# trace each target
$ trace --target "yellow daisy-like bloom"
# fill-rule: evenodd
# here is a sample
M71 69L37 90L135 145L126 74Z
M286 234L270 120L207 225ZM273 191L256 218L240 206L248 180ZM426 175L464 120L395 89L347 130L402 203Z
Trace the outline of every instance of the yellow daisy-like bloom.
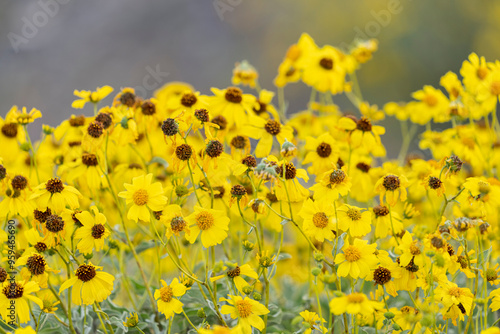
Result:
M182 214L182 209L178 204L173 204L166 207L161 213L160 220L166 227L166 231L165 236L169 239L174 235L178 237L182 231L189 235L190 234L190 230L188 225Z
M489 77L490 73L485 57L480 57L475 53L471 53L468 58L469 59L464 61L460 70L460 73L463 78L463 82L467 90L471 92L475 93L480 85Z
M443 118L442 114L447 115L447 112L450 102L442 91L426 84L422 90L417 91L412 94L412 97L419 101L412 104L413 112L410 113L410 120L414 123L424 125L428 123L433 118L435 122L444 122L448 120L446 116Z
M336 164L340 153L337 145L333 137L328 133L324 133L316 138L309 136L306 140L305 148L308 152L305 157L302 163L304 165L311 163L313 164L308 169L309 173L318 175L332 168L332 164Z
M305 334L310 334L313 330L317 330L323 332L321 333L325 333L329 330L327 328L322 325L327 321L322 318L317 314L317 313L306 310L299 313L299 314L309 326L304 333Z
M426 190L431 189L431 190L436 192L437 196L440 197L446 192L446 188L445 187L444 182L437 177L432 175L428 175L424 180L423 179L422 186L423 184Z
M492 303L491 301L490 307L493 312L499 310L500 308L500 288L494 290L490 293L489 298L492 298Z
M24 125L34 122L34 120L42 117L42 115L41 111L35 108L32 108L28 114L27 109L26 107L22 107L22 111L18 109L18 107L17 106L13 106L7 114L6 117L6 121L19 124Z
M260 117L267 119L271 115L275 120L279 121L279 115L275 107L271 103L275 93L270 91L263 89L259 92L259 96L257 100L259 107L253 109L254 113Z
M189 225L191 230L189 235L186 235L186 239L191 243L195 242L199 234L201 233L201 241L204 247L207 248L221 243L227 236L228 227L230 219L225 215L224 211L209 209L205 209L199 206L195 206L192 214L185 218Z
M74 235L74 239L81 239L77 245L78 250L83 254L90 254L95 247L96 252L103 249L105 239L109 237L110 231L105 226L106 222L106 218L103 214L99 212L97 206L92 206L91 210L94 216L88 211L75 214L76 219L84 226L77 229Z
M267 314L270 312L265 306L247 297L243 298L239 296L228 295L229 299L223 298L219 299L226 301L231 305L223 305L221 308L221 314L230 314L232 319L239 318L239 325L241 326L243 334L252 334L252 327L263 331L265 324L260 316Z
M399 259L401 267L406 267L413 260L414 264L421 268L425 265L425 256L422 250L422 246L418 240L413 240L410 232L406 231L402 238L400 243L398 249L401 255Z
M49 247L53 247L59 244L65 238L67 229L68 222L63 219L60 215L54 214L50 214L43 225L43 231L44 237L43 242Z
M90 262L87 264L81 264L75 272L75 277L70 278L62 284L59 290L59 294L70 287L73 287L72 296L72 302L77 305L85 304L86 305L90 305L96 302L101 302L108 298L113 289L114 281L115 278L111 274L101 271L102 267L95 266Z
M54 314L57 309L59 308L55 307L61 302L57 300L53 293L49 290L44 290L38 295L40 296L43 303L43 305L42 312L47 313Z
M358 40L355 45L353 49L351 50L350 55L360 64L366 63L368 61L372 58L372 54L378 50L378 39L370 39L368 40Z
M174 278L169 286L164 280L161 280L162 288L155 290L154 297L157 300L158 310L165 315L166 319L168 319L174 315L182 312L183 303L174 297L178 297L182 296L186 293L187 289L183 284L179 283L178 279Z
M72 102L72 107L76 109L82 109L87 102L97 103L109 95L113 91L113 87L107 86L99 87L94 91L87 91L83 90L81 91L75 90L74 95L80 98Z
M393 219L391 225L391 218L389 214L389 208L384 205L380 205L373 207L373 213L376 227L375 230L375 236L378 238L385 238L389 234L398 234L403 230L404 226L398 214L394 212L392 214ZM394 231L392 230L394 227Z
M97 155L92 153L84 153L74 161L66 165L60 167L60 175L64 175L66 180L71 183L76 179L83 184L87 184L90 189L94 191L107 186L107 182L101 168L99 167Z
M281 146L287 138L290 142L293 138L293 130L290 126L284 125L277 121L270 119L266 120L257 116L249 116L249 125L243 128L243 133L248 133L249 137L260 140L259 141L255 149L255 154L258 159L269 155L272 149L274 139L275 137Z
M500 328L498 327L491 327L481 331L480 334L500 334Z
M352 246L347 239L342 249L342 253L336 254L335 263L339 265L337 272L338 276L345 277L349 276L354 279L359 278L363 278L369 275L371 270L375 268L379 262L375 254L376 248L376 244L368 244L368 241L359 239L354 239Z
M482 276L492 285L498 285L500 282L500 275L499 277L500 270L499 266L500 266L497 262L493 267L489 262L485 271L481 270L480 271Z
M25 266L21 271L21 275L26 282L31 280L35 282L42 288L47 288L48 276L48 272L54 271L47 263L45 257L41 254L36 253L34 249L29 250L31 251L25 251L21 257L16 261L16 266Z
M403 202L407 199L407 192L406 187L408 187L409 183L406 177L402 175L398 176L393 174L387 174L379 179L375 185L375 190L380 196L380 202L383 203L384 199L384 195L387 202L390 206L395 206L399 199Z
M471 309L474 296L470 289L466 288L460 288L454 282L449 282L445 285L438 285L434 291L435 298L441 301L445 309L455 306L460 310L462 314L469 314Z
M215 88L211 89L215 96L209 97L210 111L215 116L221 115L226 119L228 128L232 128L234 124L237 128L246 124L248 120L247 115L252 114L255 107L259 108L254 95L248 94L243 94L240 88L230 87L222 90Z
M78 199L82 197L81 193L75 188L68 185L64 185L62 181L58 178L52 178L47 181L34 188L34 192L29 198L36 201L38 207L43 208L49 208L53 209L57 212L61 211L68 205L71 209L75 209L79 207L79 203Z
M252 88L256 87L258 77L258 73L254 67L246 60L243 60L241 63L237 62L233 71L232 84L237 85L246 85Z
M164 192L163 188L160 182L151 183L153 176L152 172L148 174L136 177L132 180L132 184L125 183L124 185L127 190L119 193L118 196L126 199L127 205L131 205L127 214L127 218L137 222L139 219L146 222L150 220L150 213L149 209L153 211L162 211L167 202L167 197L163 196Z
M22 217L26 217L33 211L34 207L31 201L27 200L27 189L25 190L12 189L9 187L5 192L2 200L0 203L0 218L3 219L8 216L13 216L18 215Z
M365 294L356 292L344 296L335 298L331 300L329 305L331 313L338 315L345 313L352 314L356 315L359 314L366 316L371 315L378 310L383 309L383 304L379 302L369 300Z
M314 237L318 241L322 242L326 239L332 241L335 237L333 231L335 230L335 226L332 221L332 218L335 214L335 210L330 201L313 202L311 199L307 199L304 203L299 215L304 219L303 226L304 233L310 237Z
M300 63L299 67L303 69L302 80L308 85L313 87L321 92L325 92L329 91L333 94L343 93L344 89L346 70L342 64L342 56L341 51L334 47L327 45L320 49L312 52L302 61Z
M347 175L346 170L346 166L341 169L334 168L324 173L320 176L318 181L315 185L310 188L310 190L314 191L314 196L315 200L320 201L330 201L338 199L339 196L343 196L347 195L352 186L351 182L351 178Z
M2 290L0 294L0 314L5 321L16 320L9 317L11 310L8 308L14 306L15 315L18 315L20 324L27 323L30 319L30 308L28 302L31 301L38 305L41 309L43 306L42 300L32 294L40 290L39 285L33 281L25 282L27 281L18 281L14 282L7 279L2 285Z
M339 128L349 131L350 134L349 138L352 148L357 148L362 147L368 152L373 154L375 156L384 156L386 152L384 147L381 142L380 136L386 132L384 127L372 124L371 120L364 116L358 120L355 120L349 117L343 117L339 119L338 124Z
M363 236L367 234L371 231L371 213L367 210L362 212L361 208L344 204L343 206L337 209L338 228L344 231L349 231L349 234L354 237L359 237Z
M212 282L223 278L227 276L230 279L232 279L237 289L243 294L243 288L250 285L246 281L242 276L246 276L258 280L259 275L251 268L249 264L245 264L241 266L236 265L232 269L228 270L225 274L209 278Z

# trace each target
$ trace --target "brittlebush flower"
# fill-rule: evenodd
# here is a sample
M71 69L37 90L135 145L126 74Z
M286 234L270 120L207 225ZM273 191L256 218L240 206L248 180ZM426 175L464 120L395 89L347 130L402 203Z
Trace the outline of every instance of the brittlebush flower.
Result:
M252 88L256 87L258 77L258 73L254 67L246 60L244 60L240 63L236 63L233 71L232 84L237 85L241 84L245 86L246 85Z
M32 108L28 114L27 109L26 107L22 107L22 110L19 110L17 106L13 106L7 114L6 117L6 121L19 124L24 125L34 122L34 120L42 117L42 115L41 111L35 108Z
M256 99L252 94L243 94L240 88L230 87L222 90L215 88L211 89L215 96L208 98L211 112L215 117L221 115L226 119L228 128L235 126L238 128L246 124L248 120L248 115L253 113L253 109L258 106Z
M75 277L70 278L62 284L59 290L59 294L70 287L73 287L72 292L72 302L77 305L85 304L86 305L91 305L95 302L101 302L108 298L113 289L114 276L108 273L101 271L102 267L96 266L89 262L88 264L81 264L75 272Z
M402 202L406 201L407 197L407 192L406 188L410 185L407 179L404 175L399 176L392 174L386 174L385 176L379 179L375 185L375 190L380 196L380 202L384 204L384 195L386 201L391 207L396 205L399 199Z
M30 198L35 200L39 208L50 208L58 212L62 211L66 205L73 209L79 208L79 203L78 199L82 197L81 193L75 188L71 186L63 184L63 182L58 178L52 178L47 181L34 188L34 191Z
M223 211L211 209L205 209L199 206L195 206L193 213L185 218L189 225L190 229L190 234L186 235L186 239L191 243L195 242L199 234L201 233L201 242L205 248L219 244L227 237L228 226L230 220Z
M106 218L103 214L99 212L96 206L92 206L91 210L94 216L88 211L75 214L76 219L84 226L77 229L74 235L74 239L81 239L77 245L78 250L83 254L90 254L93 250L100 251L104 246L105 239L109 237L110 231L105 226L106 222Z
M97 103L109 95L113 90L113 88L109 86L102 86L104 87L99 87L94 91L87 91L83 90L81 91L75 90L74 95L80 98L72 102L72 107L76 109L82 109L87 102Z
M358 314L363 315L372 315L375 311L383 308L383 304L379 302L369 300L365 294L355 292L341 297L334 298L330 302L330 311L336 315L339 315L345 313L356 315Z
M127 218L137 222L139 219L146 222L150 220L150 210L155 211L162 211L167 202L167 198L163 196L164 192L163 188L160 182L152 183L153 174L150 174L138 176L133 179L131 184L125 183L124 185L127 190L119 193L118 196L126 199L126 204L131 206L130 207L127 214Z
M220 300L228 301L229 305L223 305L221 308L221 313L230 315L232 319L239 319L239 325L241 326L243 334L252 334L252 327L263 331L265 324L260 316L269 313L269 310L263 305L258 302L247 297L243 298L239 296L228 295L229 299L225 298L220 298Z
M371 213L366 210L362 212L361 208L344 204L343 206L337 209L338 228L344 231L348 231L351 236L355 237L359 237L364 236L371 231Z
M306 140L306 144L304 148L309 151L302 162L303 165L311 163L313 164L308 169L309 173L318 175L330 169L338 160L340 152L339 152L337 143L329 133L325 133L316 138L309 136Z
M341 169L333 168L319 176L317 183L310 188L314 193L315 200L320 201L328 200L329 201L338 199L339 196L343 196L347 195L352 186L351 182L351 178L347 175L345 166Z
M325 239L331 241L335 238L333 231L335 230L335 226L332 220L335 214L335 210L330 201L313 202L311 199L307 199L304 203L299 215L304 219L303 226L304 233L310 237L313 237L320 242L323 242Z
M309 326L305 331L304 334L311 334L313 330L317 330L323 332L321 333L325 333L329 330L322 324L326 322L327 321L322 318L321 318L317 313L306 310L299 313L299 314Z
M243 294L243 288L250 285L246 281L242 276L246 276L258 280L258 274L251 268L249 264L245 264L241 266L236 265L227 271L225 274L209 278L212 282L221 279L226 276L233 281L237 289Z
M162 288L155 290L154 297L157 301L158 308L159 312L163 313L168 320L171 317L176 313L182 313L182 309L183 303L178 299L173 297L181 297L186 293L187 289L183 284L179 283L178 279L174 278L169 286L164 280L161 280Z
M455 325L457 316L461 320L463 320L465 314L470 314L471 309L474 296L471 291L467 288L460 288L456 284L452 282L448 282L448 284L442 285L438 285L434 291L435 299L440 300L444 307L447 312L443 316L444 319L451 318Z
M342 253L336 254L335 263L339 265L337 272L338 276L343 277L349 276L354 279L367 277L370 273L370 270L375 269L378 263L378 260L374 253L376 250L377 244L368 244L368 241L355 238L351 245L347 239L342 249Z
M293 130L290 126L284 125L275 120L271 119L265 120L264 118L256 116L249 116L249 125L243 128L243 132L248 134L248 136L258 140L258 143L255 149L255 154L257 158L267 157L271 152L273 146L274 138L279 142L280 146L284 143L286 139L290 141L293 139Z
M30 319L30 308L29 303L30 301L36 304L41 308L43 307L43 303L41 299L32 294L40 290L39 285L33 281L26 282L26 281L15 281L6 280L1 287L2 290L0 294L0 314L3 319L11 319L7 316L12 313L8 308L14 306L14 311L17 316L21 324L27 323Z

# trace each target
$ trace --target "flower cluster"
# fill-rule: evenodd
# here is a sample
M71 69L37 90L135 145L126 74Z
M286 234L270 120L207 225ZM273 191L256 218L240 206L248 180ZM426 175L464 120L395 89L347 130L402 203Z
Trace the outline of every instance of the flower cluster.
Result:
M254 332L313 333L341 332L416 333L499 333L495 311L500 309L499 229L500 201L500 126L496 112L500 90L500 62L489 62L473 53L464 61L459 75L449 71L440 80L441 88L428 86L412 94L413 102L387 103L381 109L363 99L356 74L377 49L377 41L354 41L350 50L318 45L306 33L286 52L275 79L278 103L273 103L275 92L260 88L257 70L246 60L235 65L231 87L213 88L207 96L185 82L167 83L149 99L139 98L131 87L121 89L108 106L102 103L114 90L107 85L94 91L75 91L74 110L92 104L95 115L73 114L55 128L44 125L41 140L31 142L28 126L43 115L39 110L13 107L0 122L0 219L15 222L16 244L7 243L7 232L0 231L4 256L0 270L0 328L22 333L56 329L72 333L127 331L129 327L144 332L250 333ZM391 115L402 123L401 152L388 152L382 139L386 131L380 122ZM311 99L303 111L285 102L284 87L299 81L311 88ZM356 113L344 112L333 100L342 93L355 106ZM408 153L417 133L420 150ZM18 275L11 279L13 265ZM6 261L14 253L16 261Z

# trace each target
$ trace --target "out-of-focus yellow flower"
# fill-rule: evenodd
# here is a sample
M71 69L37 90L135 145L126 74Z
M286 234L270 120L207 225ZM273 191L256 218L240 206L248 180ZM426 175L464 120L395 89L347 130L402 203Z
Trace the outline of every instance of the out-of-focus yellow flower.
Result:
M34 120L42 117L42 115L41 111L35 108L32 108L28 114L27 109L26 107L22 107L22 110L19 110L17 106L13 106L7 114L6 117L6 121L9 122L21 124L21 125L25 125L34 122Z
M245 86L250 86L251 88L255 88L257 83L258 76L258 72L256 70L247 60L243 60L241 63L237 62L233 71L232 84L237 85L241 84Z
M72 102L72 107L76 109L82 109L88 101L95 104L97 103L109 95L113 91L113 87L107 86L99 87L94 91L87 91L83 90L81 91L75 90L74 95L80 98Z

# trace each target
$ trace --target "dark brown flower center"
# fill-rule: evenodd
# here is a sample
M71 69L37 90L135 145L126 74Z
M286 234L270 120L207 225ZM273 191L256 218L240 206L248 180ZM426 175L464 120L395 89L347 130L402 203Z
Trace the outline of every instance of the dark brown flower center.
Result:
M194 105L197 101L197 98L195 94L191 93L186 93L182 96L181 100L181 104L186 107L190 107Z
M240 276L241 272L239 265L238 267L237 265L234 269L230 270L227 271L227 276L231 278L238 277L236 276Z
M98 161L96 155L89 153L83 153L82 158L82 163L87 166L96 166L98 165Z
M11 282L11 283L4 287L2 291L5 296L9 299L15 299L20 298L23 296L24 288L23 286L16 282Z
M272 135L275 136L280 133L281 127L280 123L274 120L268 120L264 127L267 132Z
M378 205L373 208L373 211L377 217L385 216L389 214L389 209L384 205Z
M77 116L72 116L69 120L69 122L70 126L75 127L79 127L84 125L85 123L85 116L83 115L79 115Z
M234 185L231 189L231 194L233 197L240 198L248 193L245 187L241 185Z
M442 239L438 237L433 237L431 240L432 247L433 245L434 247L439 249L443 247L444 245L444 243Z
M227 121L224 116L219 115L212 119L212 123L218 125L220 130L225 130L227 127Z
M63 230L64 228L64 222L60 216L56 215L52 215L48 216L46 221L45 226L47 230L53 233L57 233Z
M254 106L253 110L257 115L261 115L263 113L267 111L267 104L264 103L259 100L257 100L258 106L259 104L258 108L255 108Z
M125 105L129 107L132 107L135 103L136 95L131 92L125 92L121 94L119 100L122 105Z
M26 264L27 267L31 274L37 276L35 275L40 275L44 273L45 271L46 262L43 256L36 254L34 254L28 258Z
M8 274L6 270L2 267L0 267L0 283L6 282L5 281L7 278Z
M321 67L327 70L331 70L333 67L333 60L331 58L325 57L321 59L319 63Z
M372 125L369 119L365 117L361 117L361 119L357 121L357 129L362 131L364 132L368 132L372 130Z
M212 158L215 158L221 155L223 151L223 146L221 142L219 140L213 139L214 140L210 140L206 146L206 147L205 151L208 156Z
M266 198L268 199L270 203L274 203L278 202L277 196L273 193L270 192L266 194Z
M0 180L2 180L6 177L7 173L6 172L6 168L2 165L0 165Z
M83 265L80 265L76 272L76 274L77 278L84 282L87 282L93 279L96 275L96 271L94 266L85 264L81 264Z
M104 129L106 129L110 127L112 123L112 118L110 113L106 113L102 112L103 113L99 113L94 120L100 122L103 126Z
M398 176L394 175L388 175L384 177L383 181L383 185L387 191L393 191L399 188L400 186L400 180Z
M442 182L439 178L431 176L430 178L429 176L428 184L430 188L435 190L440 188L442 184Z
M233 103L240 103L242 100L242 93L241 89L234 87L229 87L226 91L225 96L226 100Z
M41 223L45 223L48 216L52 215L50 207L45 210L47 211L41 211L37 209L34 210L34 218Z
M329 180L331 184L339 184L343 182L345 180L346 176L345 172L344 171L340 169L335 169L330 175L330 176Z
M94 138L98 138L103 134L104 128L103 124L101 122L97 121L93 121L93 122L89 124L87 131L90 136Z
M64 190L64 186L62 181L58 178L53 178L49 180L48 180L46 184L46 190L53 194L62 192Z
M323 142L320 144L319 144L316 150L317 153L320 157L325 158L329 157L332 151L331 145L327 143Z
M177 146L176 151L175 149L176 157L179 159L183 161L187 161L192 155L193 151L190 145L186 144L182 144L182 145Z
M296 175L296 169L293 163L286 163L285 168L285 174L284 176L286 180L294 179ZM283 165L281 165L276 167L276 173L281 177L283 177Z
M179 132L179 126L176 120L172 118L166 118L168 119L164 120L161 126L162 132L167 136L173 136Z
M217 186L213 188L214 192L214 198L218 199L223 198L223 197L225 193L225 188L221 186Z
M379 266L378 268L374 270L374 275L373 273L375 284L383 285L390 281L391 279L391 273L389 269Z
M91 234L94 239L101 239L105 232L105 227L101 224L95 224L91 229Z
M247 146L248 140L246 137L242 136L235 136L231 141L230 145L237 149L243 149Z
M250 155L249 155L242 159L242 164L246 165L248 167L253 168L257 166L257 162L254 156Z
M205 109L196 109L194 114L197 119L201 122L203 123L205 122L209 122L209 112Z
M178 235L181 232L185 229L187 224L183 218L179 216L172 218L170 225L173 232L173 233Z
M365 163L361 162L356 165L357 169L358 169L365 173L368 173L371 167L371 166Z
M145 101L141 106L141 108L143 115L150 116L155 114L156 112L156 107L154 103L148 100L149 101Z
M17 190L22 190L26 188L28 184L28 182L26 178L24 176L20 175L16 175L12 180L11 183L12 187Z
M34 245L35 250L40 253L41 253L47 250L47 245L45 243L41 242L36 242L38 243Z
M2 126L1 130L4 136L11 138L15 138L17 136L18 132L17 126L19 126L15 123L7 123Z

